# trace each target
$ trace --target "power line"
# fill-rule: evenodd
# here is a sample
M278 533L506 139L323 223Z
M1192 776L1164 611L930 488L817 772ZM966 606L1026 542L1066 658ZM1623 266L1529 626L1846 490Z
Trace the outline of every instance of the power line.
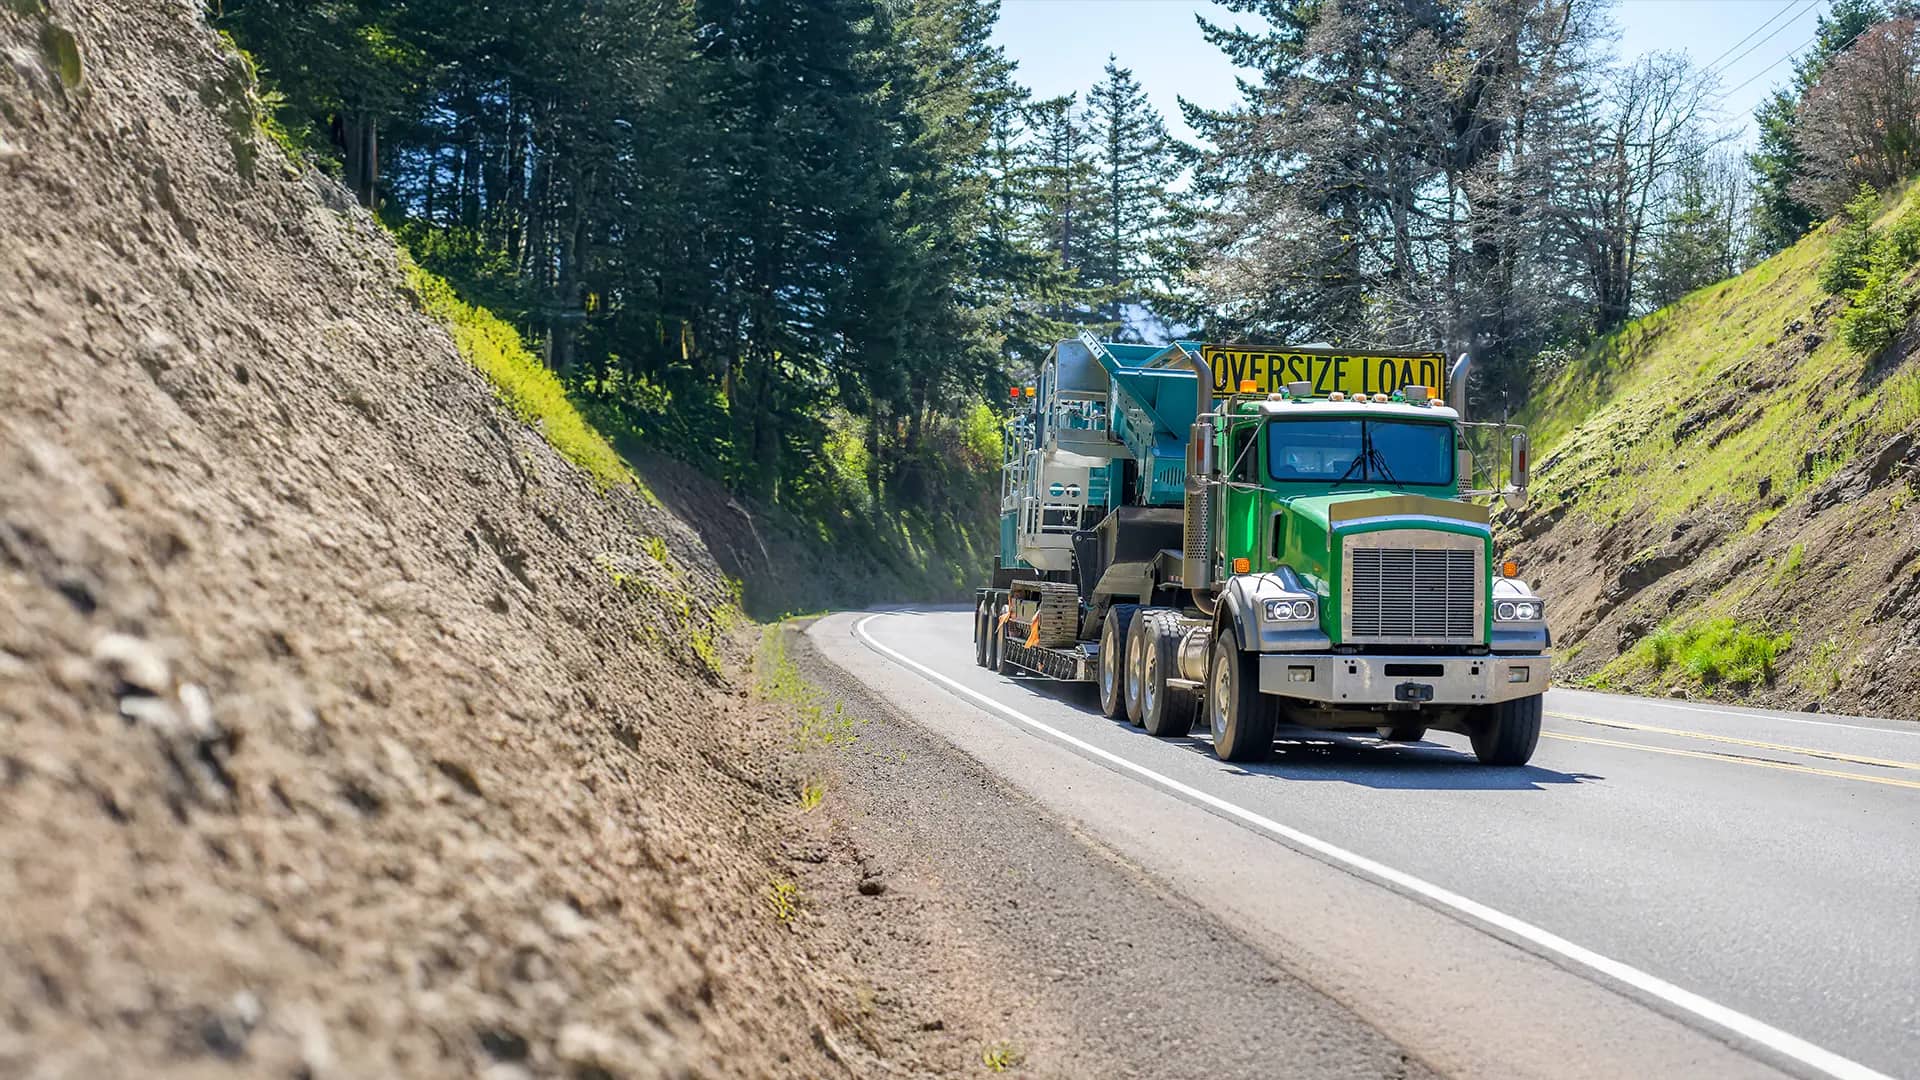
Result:
M1805 49L1817 43L1821 35L1817 33L1787 54L1741 83L1715 98L1716 103L1724 100L1782 64L1802 54ZM1835 55L1845 51L1862 34L1872 27L1863 27L1833 49Z
M1810 0L1807 6L1803 8L1792 18L1782 23L1772 31L1716 71L1710 68L1708 74L1719 74L1730 69L1787 28L1818 4L1820 0Z
M1802 0L1786 0L1786 3L1767 20L1757 26L1744 37L1730 46L1717 57L1703 65L1701 69L1704 72L1710 71L1731 53L1775 21L1788 10L1796 6Z

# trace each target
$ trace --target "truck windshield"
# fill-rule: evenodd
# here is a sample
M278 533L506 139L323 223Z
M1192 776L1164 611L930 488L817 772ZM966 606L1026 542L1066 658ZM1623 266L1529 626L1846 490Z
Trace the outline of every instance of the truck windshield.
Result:
M1452 430L1448 425L1408 421L1354 418L1277 420L1269 426L1269 471L1274 480L1333 484L1344 480L1404 485L1436 485L1452 483L1454 470Z

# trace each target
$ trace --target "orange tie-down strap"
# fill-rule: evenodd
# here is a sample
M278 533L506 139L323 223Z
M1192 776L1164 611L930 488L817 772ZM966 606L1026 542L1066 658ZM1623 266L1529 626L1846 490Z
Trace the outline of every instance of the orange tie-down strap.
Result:
M1040 627L1040 619L1037 611L1036 616L1031 625L1030 631L1026 641L1023 643L1028 647L1037 647L1038 643Z

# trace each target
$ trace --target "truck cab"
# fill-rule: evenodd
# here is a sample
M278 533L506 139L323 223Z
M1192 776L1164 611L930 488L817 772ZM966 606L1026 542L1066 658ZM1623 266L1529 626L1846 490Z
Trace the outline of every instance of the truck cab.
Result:
M1203 636L1220 669L1182 672L1214 690L1204 707L1218 749L1237 751L1243 727L1255 742L1276 722L1317 728L1377 730L1387 738L1418 739L1430 728L1451 729L1498 742L1496 727L1528 727L1527 713L1535 713L1550 676L1544 603L1496 561L1487 506L1462 499L1471 460L1462 461L1459 413L1424 393L1298 396L1283 391L1252 400L1229 400L1212 426L1219 466L1211 508L1214 553L1208 576L1219 582L1212 617L1186 631Z

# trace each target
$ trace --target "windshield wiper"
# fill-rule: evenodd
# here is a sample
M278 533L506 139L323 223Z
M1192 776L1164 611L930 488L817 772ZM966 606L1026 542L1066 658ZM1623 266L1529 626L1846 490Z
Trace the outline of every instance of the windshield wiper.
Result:
M1372 445L1363 423L1361 427L1362 441L1362 448L1347 471L1330 486L1337 487L1347 482L1357 470L1361 469L1367 462L1372 450Z
M1371 455L1373 462L1387 483L1394 486L1405 486L1393 476L1386 462L1384 455L1380 453L1374 445L1367 427L1363 425L1363 438L1367 451Z

